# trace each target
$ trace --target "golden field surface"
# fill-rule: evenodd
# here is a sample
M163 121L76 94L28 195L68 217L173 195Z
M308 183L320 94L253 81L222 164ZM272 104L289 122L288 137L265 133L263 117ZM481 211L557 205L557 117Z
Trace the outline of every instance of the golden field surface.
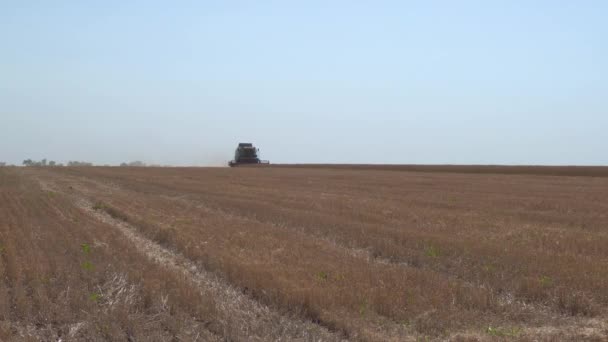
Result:
M0 340L226 341L327 341L526 340L535 341L582 340L608 340L608 181L606 169L520 169L493 167L439 169L317 165L313 167L211 168L158 168L94 167L0 168Z

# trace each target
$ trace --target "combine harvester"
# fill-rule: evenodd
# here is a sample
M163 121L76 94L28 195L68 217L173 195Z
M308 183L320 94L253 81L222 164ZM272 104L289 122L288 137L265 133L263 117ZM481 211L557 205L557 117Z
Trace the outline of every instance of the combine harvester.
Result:
M227 164L231 167L242 165L258 165L263 164L268 165L270 161L264 160L260 160L258 156L259 149L255 148L252 143L240 143L235 151L235 159L231 161Z

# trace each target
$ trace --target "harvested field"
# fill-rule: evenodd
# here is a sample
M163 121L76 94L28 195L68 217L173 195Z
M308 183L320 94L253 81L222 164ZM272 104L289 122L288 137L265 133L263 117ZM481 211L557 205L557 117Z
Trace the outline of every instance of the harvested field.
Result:
M608 167L604 166L560 166L504 165L418 165L380 164L273 164L273 168L281 167L292 168L310 168L333 169L360 170L408 171L415 172L465 173L482 174L501 174L524 175L542 175L565 176L608 177Z
M213 168L0 168L0 339L54 339L58 338L131 340L397 340L606 340L608 331L608 178L592 176L606 172L602 169L550 172L473 172L459 170L381 169L370 167L315 167Z

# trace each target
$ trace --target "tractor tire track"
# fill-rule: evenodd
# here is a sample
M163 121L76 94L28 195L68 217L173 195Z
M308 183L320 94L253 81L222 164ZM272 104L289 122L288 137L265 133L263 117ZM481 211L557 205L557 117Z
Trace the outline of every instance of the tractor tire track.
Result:
M36 177L42 188L63 194L73 200L75 206L97 220L118 230L132 243L133 247L152 261L182 275L197 286L204 294L213 298L216 304L217 317L213 317L222 329L219 333L224 335L226 340L249 341L253 340L300 341L341 341L343 337L317 324L294 316L281 314L245 295L236 288L213 274L197 267L193 262L182 255L167 249L140 234L137 228L102 211L93 209L94 203L88 198L73 191L68 192L60 190L58 185Z

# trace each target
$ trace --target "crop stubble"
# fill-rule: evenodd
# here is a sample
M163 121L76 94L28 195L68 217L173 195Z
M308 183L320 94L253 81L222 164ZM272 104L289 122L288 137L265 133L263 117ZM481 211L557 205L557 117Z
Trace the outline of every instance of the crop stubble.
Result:
M127 223L151 241L188 259L202 270L213 273L242 292L246 296L285 315L295 315L349 339L377 340L419 338L485 339L496 335L523 338L601 339L607 333L603 320L608 302L608 230L608 179L595 177L408 172L365 169L361 170L315 168L251 168L233 169L171 168L51 168L11 172L29 180L38 179L97 205L97 209ZM206 330L222 335L211 317ZM203 293L198 300L214 301ZM14 214L18 209L5 207Z

